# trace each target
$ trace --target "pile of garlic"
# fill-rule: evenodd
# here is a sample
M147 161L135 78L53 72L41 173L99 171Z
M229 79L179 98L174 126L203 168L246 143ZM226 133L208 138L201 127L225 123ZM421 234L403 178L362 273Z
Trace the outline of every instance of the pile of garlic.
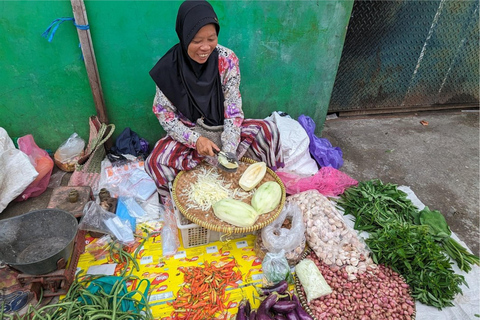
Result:
M329 266L339 267L344 267L350 280L356 279L355 274L364 272L369 269L377 267L369 256L369 250L365 243L358 235L356 231L347 225L333 203L316 190L309 190L288 197L286 201L295 203L301 208L306 226L306 239L309 246L322 261Z

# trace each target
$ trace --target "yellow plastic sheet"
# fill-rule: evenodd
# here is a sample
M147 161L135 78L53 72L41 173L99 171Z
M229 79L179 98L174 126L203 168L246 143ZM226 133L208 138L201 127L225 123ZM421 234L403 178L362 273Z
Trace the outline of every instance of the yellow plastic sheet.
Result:
M183 282L183 273L178 270L178 267L201 266L205 260L211 263L215 261L219 262L228 258L234 258L243 276L238 288L226 288L230 294L229 301L227 305L229 314L228 318L233 319L237 310L238 302L244 297L249 299L253 307L258 306L253 298L255 291L253 285L260 285L263 278L261 267L261 260L256 255L254 251L255 236L250 234L245 237L224 242L218 241L201 246L186 249L181 246L175 255L170 257L164 257L162 253L161 235L149 238L138 251L137 260L139 267L138 271L133 268L132 274L144 279L150 279L149 302L155 319L170 320L173 309L168 303L173 302L179 289ZM86 240L87 244L85 251L80 257L78 265L79 270L87 271L91 266L114 263L105 244L101 242L101 238L94 238L87 236ZM119 275L124 268L132 268L133 264L127 265L117 265L114 275ZM138 238L138 242L130 250L136 249L140 245L142 239ZM129 284L129 289L136 287L135 281Z

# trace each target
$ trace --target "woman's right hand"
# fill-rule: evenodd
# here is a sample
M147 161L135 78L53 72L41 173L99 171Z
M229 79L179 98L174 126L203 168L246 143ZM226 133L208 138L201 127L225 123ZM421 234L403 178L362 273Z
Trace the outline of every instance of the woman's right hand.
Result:
M196 145L196 149L199 155L206 156L213 156L215 155L213 150L215 150L220 151L220 150L216 144L206 137L200 136L197 140Z

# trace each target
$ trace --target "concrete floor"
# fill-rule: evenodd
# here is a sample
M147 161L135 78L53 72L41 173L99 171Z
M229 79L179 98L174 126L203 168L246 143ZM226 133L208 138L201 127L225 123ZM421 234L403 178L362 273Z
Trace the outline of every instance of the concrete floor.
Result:
M431 209L438 210L443 213L453 232L470 247L473 253L479 255L479 127L479 115L478 110L469 110L438 113L424 113L412 115L380 116L360 118L339 118L326 121L322 134L322 138L327 138L333 145L342 149L345 164L339 169L359 181L377 178L386 183L409 186L420 200ZM427 127L421 124L422 120L428 121Z

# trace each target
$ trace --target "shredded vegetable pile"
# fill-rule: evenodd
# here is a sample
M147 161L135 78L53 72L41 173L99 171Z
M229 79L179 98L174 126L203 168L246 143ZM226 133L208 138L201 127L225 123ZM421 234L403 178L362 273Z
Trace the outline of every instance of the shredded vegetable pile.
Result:
M192 183L188 192L187 209L199 209L203 211L208 211L214 203L225 198L232 198L241 199L247 197L253 190L250 192L245 192L239 189L241 188L232 188L232 184L224 179L215 168L208 169L202 166L193 176L197 179L195 183Z

